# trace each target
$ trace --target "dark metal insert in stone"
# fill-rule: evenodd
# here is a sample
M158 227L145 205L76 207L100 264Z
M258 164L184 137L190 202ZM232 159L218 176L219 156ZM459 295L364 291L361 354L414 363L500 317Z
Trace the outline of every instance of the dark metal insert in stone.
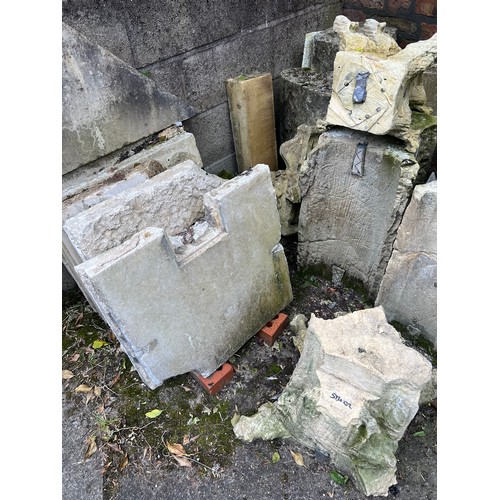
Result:
M367 93L366 87L368 76L371 74L368 72L359 72L356 76L356 81L352 99L353 103L357 104L364 103L366 99Z
M362 177L364 173L364 168L366 152L368 143L358 143L355 153L352 165L351 172L352 175L356 175Z

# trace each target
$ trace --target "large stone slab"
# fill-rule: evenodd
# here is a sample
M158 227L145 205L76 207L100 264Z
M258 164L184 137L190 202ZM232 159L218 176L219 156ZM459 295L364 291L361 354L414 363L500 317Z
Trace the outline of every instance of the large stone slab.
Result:
M419 168L414 156L405 150L399 141L390 137L382 137L338 127L325 132L320 136L317 147L310 152L307 161L300 170L300 183L302 202L300 210L298 230L298 262L300 267L321 267L328 271L333 265L343 269L348 275L361 281L374 300L391 253L397 229L411 193Z
M160 87L151 80L103 48L91 42L77 31L63 23L62 28L63 77L62 104L63 113L62 126L62 150L64 174L107 154L178 122L193 116L195 112L189 105Z
M251 417L242 416L233 428L236 436L243 440L289 438L303 445L327 455L336 469L349 476L357 488L366 495L387 496L389 487L396 484L396 452L398 443L418 410L420 391L431 381L432 364L420 354L405 345L398 332L388 324L382 308L359 311L333 320L323 320L311 315L301 356L290 380L275 404L267 403L260 407L258 413Z
M437 336L437 180L429 183L416 186L410 203L401 222L394 245L394 249L388 264L375 304L383 306L389 321L396 321L410 327L410 332L422 334L436 346Z
M62 178L62 193L63 203L67 206L73 203L75 197L82 195L84 197L95 189L100 189L100 185L113 183L117 180L127 176L137 165L146 163L153 160L160 163L166 168L186 160L191 160L201 167L203 166L201 158L194 135L184 130L183 126L173 125L158 133L140 141L133 147L120 150L79 168L66 174Z
M291 301L292 295L286 259L280 240L279 218L269 170L266 165L258 165L244 174L226 182L205 172L186 161L154 177L133 192L126 192L96 206L65 223L65 232L84 262L74 267L84 286L146 384L151 388L158 387L165 379L194 370L205 376L210 375L264 325Z
M185 160L191 160L201 169L202 165L201 158L193 135L184 131L181 126L172 126L159 133L153 143L145 147L140 143L141 150L134 153L135 149L128 152L128 157L122 160L115 153L90 164L82 167L63 176L62 223L86 210L127 190L135 188L150 178L171 167ZM63 279L66 271L77 284L81 285L78 275L73 268L82 261L63 231L62 242ZM83 288L84 294L95 309L97 308Z

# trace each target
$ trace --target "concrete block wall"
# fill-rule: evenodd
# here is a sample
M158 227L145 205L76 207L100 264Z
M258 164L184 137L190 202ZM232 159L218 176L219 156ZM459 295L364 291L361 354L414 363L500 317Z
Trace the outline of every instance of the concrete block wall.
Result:
M201 2L162 0L129 1L125 0L67 0L62 3L62 20L92 41L100 45L142 72L170 92L185 100L196 109L197 114L184 123L185 129L194 134L206 171L215 172L225 170L236 173L236 164L225 84L226 79L253 72L270 72L276 81L281 71L301 65L305 33L331 27L335 17L341 13L341 0L259 0L252 2L241 0L208 0Z
M373 18L380 22L385 22L389 25L396 27L398 30L396 39L399 45L404 48L409 43L427 39L437 32L437 0L346 0L342 2L342 13L352 21L363 21L368 18Z

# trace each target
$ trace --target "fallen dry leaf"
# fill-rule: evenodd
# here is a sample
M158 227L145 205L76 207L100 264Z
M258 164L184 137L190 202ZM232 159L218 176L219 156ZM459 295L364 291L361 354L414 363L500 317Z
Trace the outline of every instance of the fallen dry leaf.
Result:
M95 442L95 436L91 436L91 437L87 439L88 446L87 447L84 458L87 459L91 457L97 450L97 446Z
M301 466L306 467L302 456L300 453L296 453L292 450L290 450L292 456L297 465Z
M173 457L181 466L186 467L192 467L192 464L190 460L182 456L179 456L173 455Z
M74 375L70 370L62 370L62 378L66 380L70 379L75 376Z
M75 392L80 392L87 393L93 390L92 389L92 388L85 384L80 384L79 386L75 388Z
M74 362L78 361L78 360L80 356L80 354L79 353L75 353L69 360L70 362Z
M181 444L175 443L177 444L171 444L167 442L167 448L170 453L175 456L186 456L187 454L184 448Z
M125 454L121 461L119 465L118 470L121 471L127 466L129 462L128 458L128 454L126 452Z
M113 387L119 380L121 376L121 374L120 372L115 375L109 384L108 387Z
M99 397L101 394L101 387L97 386L94 386L93 391L95 396Z

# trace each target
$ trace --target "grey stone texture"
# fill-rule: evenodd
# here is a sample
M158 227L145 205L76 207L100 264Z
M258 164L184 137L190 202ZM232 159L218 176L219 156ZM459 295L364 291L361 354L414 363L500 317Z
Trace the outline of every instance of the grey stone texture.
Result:
M339 49L339 42L338 37L331 27L327 30L320 32L314 36L310 67L314 72L321 73L333 73L333 68L335 56Z
M112 198L116 195L138 186L148 179L173 166L185 160L190 160L201 170L201 160L193 135L186 132L180 126L172 126L159 133L157 142L146 148L121 161L114 154L68 173L63 178L62 224L92 207ZM82 290L90 304L98 311L97 305L87 293L78 275L74 269L76 265L82 262L82 256L77 252L63 229L62 234L63 291L71 289L74 281Z
M74 400L66 395L63 390L62 399L62 427L61 437L63 445L61 456L61 480L61 500L103 500L103 478L102 471L105 464L101 454L96 453L84 460L89 438L96 433L95 424L95 418L86 407L82 409L82 405L78 405Z
M195 109L160 87L153 81L108 51L88 40L77 31L63 23L62 36L63 67L62 74L62 154L63 164L62 173L64 174L106 155L138 140L194 115Z
M133 149L126 151L121 150L77 169L64 175L62 179L62 190L63 200L71 198L65 205L75 205L75 196L86 197L90 194L94 195L94 190L100 190L103 184L109 185L125 177L139 165L143 165L152 161L160 163L164 168L168 168L182 161L191 160L202 168L202 160L193 134L187 132L180 126L171 126L155 136L152 143L146 147L140 144L141 149L135 153Z
M210 190L221 185L224 181L218 177L207 174L193 162L188 160L177 165L142 182L137 187L132 186L68 219L63 225L63 229L72 246L82 261L92 258L124 242L134 234L150 226L160 225L168 236L176 235L187 229L197 220L204 216L203 195Z
M112 198L116 195L138 186L148 179L173 166L183 161L190 160L201 170L201 158L193 135L184 131L182 127L172 126L159 133L157 142L125 159L120 161L112 155L75 170L63 176L62 224L92 207ZM91 297L87 295L74 268L78 264L82 261L82 257L68 239L68 235L63 229L62 238L63 245L62 252L62 259L66 269L83 291L90 303L96 308ZM63 289L69 289L71 282L63 271Z
M104 3L94 0L69 0L63 3L63 21L139 70L147 72L151 79L167 91L185 100L201 114L219 115L217 121L225 119L223 105L227 107L227 98L224 87L225 80L243 73L271 72L275 80L283 69L300 66L304 37L307 32L331 27L336 14L340 11L340 0L291 1L275 0L259 0L251 4L241 0L212 0L200 3L166 0L150 0L140 3L114 0ZM226 169L232 158L232 137L224 133L218 136L210 126L198 127L203 118L198 116L185 122L186 130L198 129L195 134L205 168L210 171Z
M434 115L437 115L437 63L428 69L422 74L422 82L425 89L427 101L426 104L431 108Z
M153 390L169 377L193 371L209 376L293 299L284 249L280 244L280 226L269 169L266 165L258 165L247 173L226 182L208 174L188 160L143 183L139 188L122 193L66 222L64 231L84 261L75 268L83 284L100 313L110 326L145 383Z
M437 342L437 181L415 186L411 201L405 213L398 231L394 246L376 301L376 305L382 305L389 321L396 321L410 328L412 332L421 334L436 346Z
M307 163L300 169L300 183L302 202L299 216L298 237L298 262L300 267L321 267L328 273L334 265L344 270L346 274L361 281L372 298L376 297L392 248L398 226L411 194L419 166L412 154L407 152L398 140L390 137L381 137L340 127L336 127L322 134L315 149L309 153ZM363 176L358 176L350 173L358 144L367 144Z
M390 486L397 483L396 476L397 463L395 455L399 442L418 410L421 391L430 383L432 375L432 364L419 353L405 345L400 335L387 321L382 306L352 313L332 320L323 320L311 314L300 358L289 382L275 404L267 403L260 407L257 414L251 417L242 416L233 428L236 436L243 440L289 438L328 456L335 469L349 476L357 489L368 496L387 496Z
M292 139L296 133L299 126L303 124L314 125L317 121L325 119L331 95L332 83L332 74L317 73L301 68L293 68L282 71L276 82L276 100L281 111L277 125L279 143L282 144Z
M227 101L205 112L199 114L185 122L185 129L194 135L197 139L197 145L203 162L204 169L210 172L215 173L219 171L226 170L235 175L238 173L230 119L229 107ZM220 169L214 169L217 163ZM198 138L202 137L201 142Z

